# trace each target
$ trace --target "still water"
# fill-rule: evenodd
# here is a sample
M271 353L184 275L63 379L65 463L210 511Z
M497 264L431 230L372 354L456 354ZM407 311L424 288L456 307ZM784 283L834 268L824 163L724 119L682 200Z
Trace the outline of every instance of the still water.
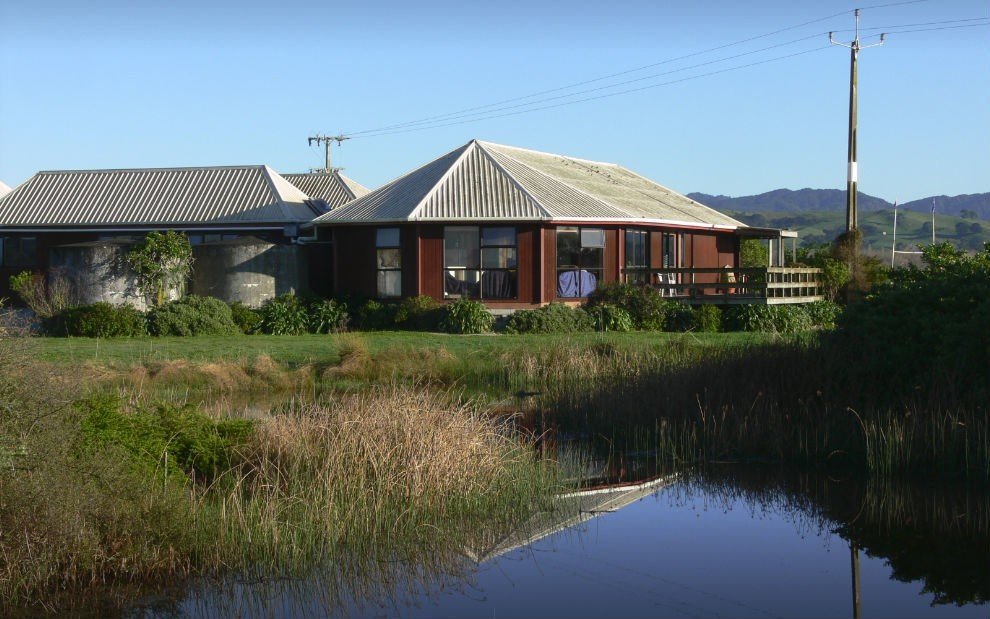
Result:
M555 514L539 514L516 534L482 549L465 549L457 562L435 570L396 564L361 582L326 576L260 585L234 581L198 590L169 605L168 615L289 617L304 616L407 617L990 617L990 519L986 491L909 486L735 468L628 482L609 489L601 487L571 495Z

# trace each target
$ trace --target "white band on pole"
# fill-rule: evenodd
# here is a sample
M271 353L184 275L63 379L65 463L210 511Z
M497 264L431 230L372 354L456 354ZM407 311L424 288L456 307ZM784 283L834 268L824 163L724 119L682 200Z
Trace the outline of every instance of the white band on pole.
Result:
M858 182L858 169L857 162L853 161L848 163L848 182Z

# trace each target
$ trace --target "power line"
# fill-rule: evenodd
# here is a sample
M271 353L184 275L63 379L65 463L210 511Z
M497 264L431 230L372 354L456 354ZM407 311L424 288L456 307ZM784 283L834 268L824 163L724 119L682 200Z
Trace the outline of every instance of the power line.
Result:
M347 132L347 135L353 136L426 123L430 121L440 121L456 115L485 109L574 88L606 80L709 53L761 39L816 23L842 16L850 12L848 9L840 12L779 29L688 54L660 61L634 68L563 86L537 92L484 105L476 106L438 115L361 131ZM902 4L921 2L928 0L913 0Z
M644 76L611 84L535 100L523 103L498 107L482 111L460 114L451 114L437 120L409 123L405 126L396 129L407 128L411 125L433 125L437 123L475 117L484 116L498 112L538 105L542 103L575 97L581 95L607 90L660 77L716 64L813 39L826 33L822 32L762 48L667 71ZM350 134L355 137L368 137L379 132L369 130L358 134Z
M510 112L471 119L411 128L393 130L359 137L376 137L429 130L439 128L479 122L486 120L518 115L576 104L590 101L603 99L679 83L756 66L828 49L831 46L822 46L785 55L727 68L668 81L585 98Z

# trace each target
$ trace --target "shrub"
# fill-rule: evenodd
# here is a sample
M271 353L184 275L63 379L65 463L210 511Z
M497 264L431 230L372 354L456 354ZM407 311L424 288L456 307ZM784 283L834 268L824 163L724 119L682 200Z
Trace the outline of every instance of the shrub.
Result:
M664 325L664 330L669 331L689 331L695 329L694 312L690 306L683 304L675 303L670 309L666 317Z
M24 302L39 318L49 319L67 309L72 305L73 298L72 287L68 278L62 273L57 270L52 270L47 278L41 274L24 271L10 277L9 284L12 291L18 294Z
M792 334L810 330L813 326L808 313L799 306L791 305L744 305L735 307L728 311L727 321L733 330L737 330L778 334Z
M384 304L374 300L368 300L358 309L357 314L358 325L361 330L387 330L395 328L395 317L399 306L392 304Z
M588 309L603 304L616 306L625 310L630 316L633 327L637 329L658 331L663 329L669 314L677 304L673 302L663 298L659 291L651 287L617 282L601 285L589 298Z
M839 316L842 312L842 306L832 301L823 300L814 302L800 306L808 316L812 326L816 328L825 329L833 329Z
M441 323L442 330L449 333L460 334L471 334L491 332L494 322L494 317L482 303L469 299L461 298L448 305Z
M394 316L394 322L398 328L419 331L439 331L444 312L443 306L430 296L420 295L404 299L399 305Z
M262 306L260 310L261 319L260 328L263 333L275 335L297 335L306 333L309 321L306 309L297 296L291 293L287 293L268 300Z
M722 323L722 312L719 307L712 305L702 305L693 310L693 321L695 329L700 332L717 332L721 331Z
M338 333L347 331L348 322L350 318L348 314L346 305L331 299L315 302L309 309L309 328L312 333Z
M48 330L51 334L86 337L131 337L144 335L146 331L145 315L131 305L116 306L105 302L99 302L94 304L72 307L50 321Z
M261 314L257 311L240 302L234 302L230 304L231 313L233 321L244 334L251 334L257 332L260 326L261 320Z
M182 288L182 284L192 271L193 259L191 246L185 234L168 230L163 232L155 231L150 232L125 255L123 261L136 274L139 290L156 305L162 305L170 291Z
M168 302L149 311L148 316L148 330L153 335L162 336L233 335L241 331L233 319L231 308L221 300L211 297L189 295L180 299Z
M621 307L605 303L589 306L587 310L593 320L596 330L604 332L613 331L625 332L633 330L633 321L628 311Z
M563 333L592 331L595 327L592 319L588 312L581 308L572 308L562 303L553 302L548 305L534 310L521 310L514 313L508 318L505 329L507 333Z

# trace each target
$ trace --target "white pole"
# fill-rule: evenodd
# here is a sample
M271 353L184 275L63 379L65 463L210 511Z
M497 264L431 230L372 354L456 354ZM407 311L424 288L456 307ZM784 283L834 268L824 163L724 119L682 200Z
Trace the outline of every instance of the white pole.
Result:
M933 196L932 201L932 244L935 245L935 199Z
M896 237L897 215L897 201L895 201L894 206L893 234L892 248L891 259L891 268L895 267L894 266L894 262L896 246Z

